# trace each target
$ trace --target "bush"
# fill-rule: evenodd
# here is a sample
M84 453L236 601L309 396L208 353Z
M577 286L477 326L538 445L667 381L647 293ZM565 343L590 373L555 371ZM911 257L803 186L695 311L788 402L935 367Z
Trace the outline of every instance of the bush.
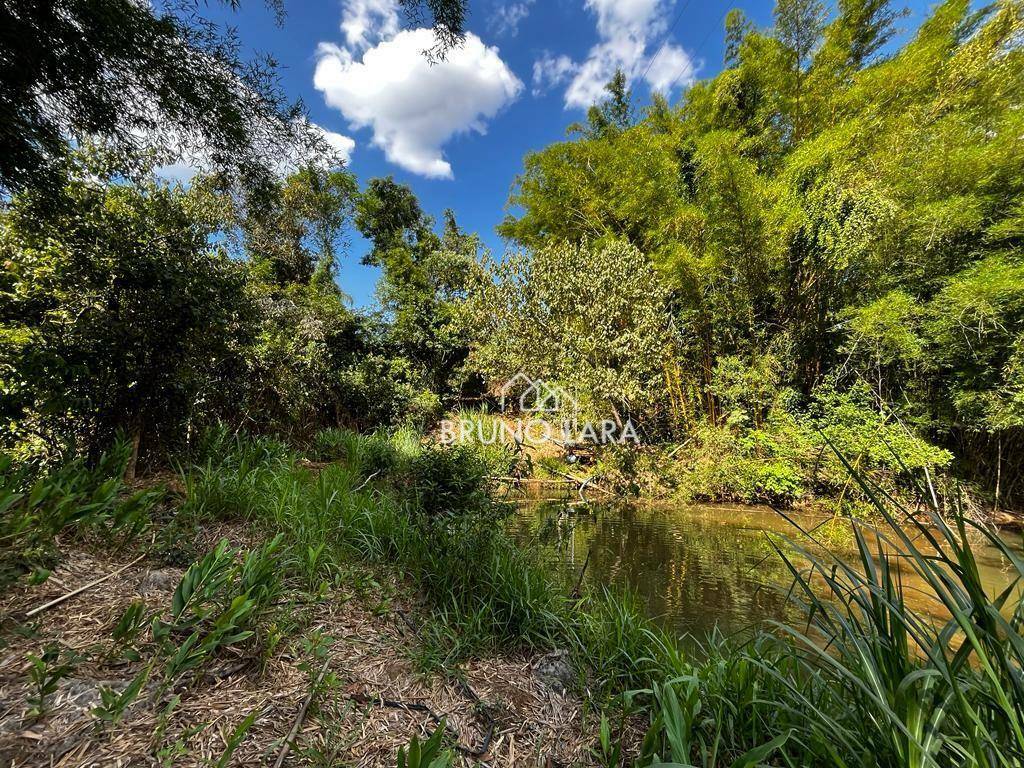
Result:
M13 448L35 431L51 453L68 443L95 460L120 430L142 437L142 448L163 451L178 447L187 423L203 415L204 409L231 401L239 371L238 353L248 334L244 267L209 242L218 225L215 204L200 185L187 191L156 182L97 184L91 170L81 166L67 183L59 210L37 210L41 201L32 195L16 196L0 217L0 258L7 266L0 277L0 349L5 367L4 413L15 426L2 440Z
M376 475L389 472L395 469L400 462L400 452L385 434L379 433L364 436L346 429L329 429L320 431L315 435L311 449L312 458L322 461L340 461L356 473L365 476Z
M413 459L408 468L409 485L408 492L416 510L430 520L450 518L474 519L485 513L492 513L500 507L492 500L488 490L488 465L472 447L461 445L432 447Z
M896 495L916 488L916 474L926 468L933 472L949 466L952 455L928 443L890 411L879 411L868 387L860 382L842 390L829 381L815 389L809 409L799 409L793 392L778 392L769 408L754 418L746 408L735 407L720 424L699 423L687 451L677 453L678 466L662 462L655 470L667 476L681 498L767 503L785 506L817 497L838 497L857 505L867 501L836 454L844 456L856 468ZM733 385L732 402L743 402Z

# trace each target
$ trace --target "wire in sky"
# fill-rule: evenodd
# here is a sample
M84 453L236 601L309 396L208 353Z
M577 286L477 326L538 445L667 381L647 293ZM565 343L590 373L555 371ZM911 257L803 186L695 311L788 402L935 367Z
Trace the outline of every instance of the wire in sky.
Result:
M685 0L665 35L664 39L653 57L650 58L646 67L640 78L642 80L645 78L654 62L658 57L668 42L672 32L690 3L690 0Z
M716 23L709 28L702 41L695 51L693 60L684 65L666 90L666 94L670 94L672 90L687 71L688 69L692 69L693 63L697 61L700 53L710 38L711 34L716 28L720 29L729 9L728 4Z

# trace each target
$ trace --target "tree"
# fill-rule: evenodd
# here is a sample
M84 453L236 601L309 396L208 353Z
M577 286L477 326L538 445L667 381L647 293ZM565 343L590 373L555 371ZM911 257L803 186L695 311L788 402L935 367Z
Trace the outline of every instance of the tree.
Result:
M675 338L667 311L668 296L648 259L635 248L620 241L597 247L585 243L552 245L529 256L518 254L491 268L491 277L479 283L472 302L475 337L472 360L488 381L500 384L519 372L561 384L580 401L583 418L617 418L621 426L627 418L652 433L669 423L671 397L666 388L666 370L676 354Z
M794 140L798 141L803 138L805 129L806 96L804 92L804 82L813 51L820 44L826 20L825 8L821 0L778 0L775 5L776 37L786 49L789 73L789 83L786 88L791 104L789 108Z
M118 430L133 436L135 448L171 448L181 440L187 423L208 408L231 401L235 382L243 379L240 354L251 328L243 265L208 243L220 225L217 203L202 189L186 191L151 180L141 184L97 184L92 166L67 179L60 212L40 207L40 197L27 193L16 196L0 220L0 257L7 266L0 277L0 362L3 384L4 441L9 448L28 441L49 455L82 450L94 458L107 449Z
M753 26L740 9L732 9L727 14L725 20L725 45L724 62L728 68L739 63L740 48L745 38L753 32Z
M418 23L422 21L425 13L430 16L437 43L433 49L427 52L432 58L443 59L448 50L461 44L465 35L465 26L468 13L468 0L399 0L411 19Z
M883 0L841 0L830 23L820 2L779 2L774 30L755 30L737 13L727 23L728 69L688 90L676 110L655 104L638 123L622 130L587 131L527 156L508 203L518 213L505 219L499 232L536 253L585 239L597 247L625 239L658 267L657 277L678 334L677 361L688 410L720 426L724 401L715 388L715 371L735 360L756 379L768 356L779 361L778 389L793 393L796 408L808 408L823 386L842 399L859 380L869 381L880 419L897 410L903 420L963 456L959 469L986 484L1003 469L1003 492L1024 468L1010 458L1020 445L1020 348L1024 325L1014 298L1024 234L1024 58L1020 56L1024 22L1019 3L1002 3L976 10L963 0L943 1L908 42L882 56L899 15Z
M264 272L264 277L281 285L310 282L318 271L332 286L339 251L344 245L344 234L354 215L358 187L354 175L344 170L326 170L312 165L294 173L270 189L257 204L247 205L241 201L240 224L244 238L244 248L256 267Z
M328 150L298 105L287 102L277 85L274 60L243 61L235 35L202 18L191 2L172 3L162 9L132 0L10 0L0 10L0 187L12 191L30 186L59 188L62 176L60 166L68 160L68 139L79 142L92 137L134 155L143 147L159 147L170 158L196 159L249 189L259 189L272 177L279 160Z
M417 248L422 241L430 241L432 236L429 222L422 210L416 197L409 187L396 183L391 176L384 178L374 178L369 181L366 189L359 198L356 210L355 225L362 235L372 242L373 247L363 260L366 264L382 267L389 251L398 248Z
M356 225L374 247L366 258L367 262L384 268L378 287L378 298L389 320L387 335L394 353L410 361L418 384L433 393L439 405L460 391L466 378L463 366L468 354L468 333L464 305L469 288L479 279L479 238L460 230L452 211L446 211L444 229L440 238L434 233L432 220L424 214L414 194L407 186L397 184L390 178L370 180L357 206Z
M906 13L893 9L890 0L838 0L838 17L826 31L826 44L838 44L845 54L843 63L848 70L856 71L866 64L896 33L895 22Z
M604 87L609 96L588 109L588 126L582 131L590 138L596 138L606 135L620 133L632 125L633 121L632 93L628 86L628 80L621 68L617 68L612 78Z

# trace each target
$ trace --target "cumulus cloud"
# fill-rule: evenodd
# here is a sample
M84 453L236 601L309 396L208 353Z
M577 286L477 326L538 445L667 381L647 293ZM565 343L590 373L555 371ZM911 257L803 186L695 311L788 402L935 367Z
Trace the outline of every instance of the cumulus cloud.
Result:
M646 71L645 78L652 90L666 92L676 85L690 86L694 82L696 75L696 66L690 56L680 47L666 44L656 56L645 64Z
M513 37L517 35L521 23L526 19L535 0L521 0L520 2L504 3L497 6L490 17L489 27L498 35Z
M541 57L533 63L533 95L538 96L564 83L579 71L579 66L566 55L555 56L546 50Z
M353 128L371 128L374 145L383 149L388 160L414 173L434 178L452 178L452 169L441 149L453 136L468 132L486 133L486 122L517 98L524 86L500 58L498 48L487 46L474 34L467 34L464 44L450 51L443 62L430 64L422 53L435 45L433 30L421 29L392 32L389 14L363 14L363 9L389 6L388 0L360 0L347 6L342 25L349 43L344 47L324 42L318 47L314 86L323 93L327 105L339 110ZM351 24L352 37L344 25L347 19L370 18L371 24L366 28ZM362 51L363 40L370 42L377 37L385 38Z
M604 86L612 77L617 69L621 69L631 81L643 76L653 90L667 90L676 85L686 86L693 82L696 68L688 54L680 47L668 43L658 52L657 42L666 31L671 0L585 0L586 7L595 15L599 40L591 49L583 62L565 64L557 71L573 73L565 94L565 107L587 108L602 98ZM548 54L537 63L542 65L539 71L546 75L553 57ZM535 63L535 86L538 69Z
M351 155L355 147L355 141L350 137L325 129L320 126L314 124L314 127L321 131L326 142L337 154L340 159L346 164L350 163Z

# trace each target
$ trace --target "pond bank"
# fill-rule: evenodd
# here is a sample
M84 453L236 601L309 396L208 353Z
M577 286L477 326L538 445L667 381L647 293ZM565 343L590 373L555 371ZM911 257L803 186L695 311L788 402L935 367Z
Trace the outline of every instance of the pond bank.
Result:
M314 456L264 438L214 434L204 454L183 470L178 494L164 502L111 488L107 505L76 507L101 479L77 464L41 481L47 491L14 498L11 508L17 521L55 514L39 500L58 500L47 574L38 560L8 597L4 693L14 719L12 747L38 761L27 741L82 764L127 733L138 740L157 732L161 747L150 757L165 763L323 765L357 744L356 763L385 766L409 722L426 734L437 716L451 715L444 747L463 765L483 746L513 765L557 760L561 744L572 761L638 765L735 763L800 764L899 765L912 723L939 717L934 744L946 766L973 744L1012 763L1024 753L1024 738L1014 737L1024 704L1007 676L978 674L982 666L1011 672L1022 668L1017 624L1000 624L1009 592L993 600L979 579L971 542L944 528L931 556L907 537L933 535L924 528L889 531L906 543L908 561L948 605L958 605L956 623L923 621L907 602L904 577L887 566L854 567L805 552L815 572L800 577L809 629L758 633L744 639L713 637L698 654L649 618L651 611L634 596L565 578L536 546L518 546L499 522L508 510L487 487L488 464L467 447L445 448L401 435L359 435L338 431L322 436ZM98 571L115 577L26 623L26 609L96 577ZM73 696L92 700L68 721L57 715ZM151 526L142 537L138 525L119 535L110 521L141 519ZM700 587L699 574L675 569L670 583ZM32 564L38 550L7 552L11 563ZM744 530L737 526L709 551L727 548ZM887 704L897 694L913 704L913 711ZM615 539L628 542L636 530L620 527ZM552 678L570 691L553 700ZM362 741L376 727L381 746ZM1004 548L1020 578L1024 565ZM145 584L156 599L134 598ZM972 695L952 699L952 686Z

